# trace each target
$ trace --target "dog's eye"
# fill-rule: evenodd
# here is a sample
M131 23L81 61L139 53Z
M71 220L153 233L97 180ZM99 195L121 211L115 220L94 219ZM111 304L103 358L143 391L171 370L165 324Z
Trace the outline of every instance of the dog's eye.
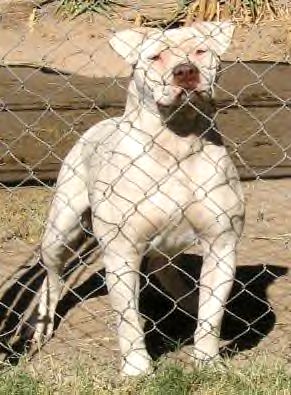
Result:
M206 53L206 50L204 49L197 49L196 51L196 55L202 55Z
M160 59L160 55L155 55L149 58L151 61L158 61Z

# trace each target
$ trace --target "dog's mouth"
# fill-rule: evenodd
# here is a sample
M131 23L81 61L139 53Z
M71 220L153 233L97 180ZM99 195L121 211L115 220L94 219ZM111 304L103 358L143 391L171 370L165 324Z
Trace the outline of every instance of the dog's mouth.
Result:
M212 96L211 91L204 89L190 89L180 88L178 92L176 86L176 94L174 95L173 96L172 100L162 100L162 99L157 102L158 107L162 109L163 108L174 107L178 107L190 104L196 105L202 102L208 101L212 100Z
M196 89L191 90L183 89L180 94L178 100L185 103L190 102L194 100L194 101L198 99L202 99L206 98L209 94L208 91L204 90L200 90Z

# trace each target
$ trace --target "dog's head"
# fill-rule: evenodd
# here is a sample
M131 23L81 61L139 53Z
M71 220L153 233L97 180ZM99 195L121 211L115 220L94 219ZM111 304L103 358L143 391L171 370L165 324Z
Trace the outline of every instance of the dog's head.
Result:
M185 27L163 31L157 29L137 28L117 32L109 42L114 50L133 66L134 72L134 78L138 91L148 98L152 98L159 107L176 107L185 102L196 104L196 102L213 96L213 88L220 55L224 53L230 44L234 29L233 25L228 22L198 22L189 27Z

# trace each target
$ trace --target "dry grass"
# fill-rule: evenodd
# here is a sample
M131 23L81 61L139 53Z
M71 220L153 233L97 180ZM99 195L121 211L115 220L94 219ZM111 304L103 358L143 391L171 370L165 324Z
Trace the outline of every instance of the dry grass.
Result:
M45 395L58 394L69 395L73 394L84 395L115 395L119 394L126 395L212 395L216 394L223 395L264 395L291 394L291 377L283 366L277 365L270 367L267 362L268 358L250 361L249 367L241 369L235 369L229 363L226 370L218 370L213 368L193 369L189 372L185 372L179 365L160 364L153 375L134 379L121 379L111 372L103 371L87 365L77 364L70 373L52 367L49 372L44 375L28 367L28 362L23 360L20 366L7 368L0 374L0 395L13 395L32 394Z
M47 214L48 207L50 202L53 191L51 188L35 187L26 187L24 188L6 188L0 189L0 199L1 203L0 208L0 243L13 238L18 238L33 244L38 241L40 237Z
M139 6L136 15L136 23L143 25L157 25L166 26L176 22L184 23L188 24L197 19L209 21L231 19L237 21L246 23L251 22L257 22L265 18L272 19L278 16L282 17L288 13L288 3L281 2L279 6L276 0L229 0L225 1L217 0L184 0L173 2L173 8L171 17L167 20L150 20L143 12L143 5ZM105 15L109 17L113 14L117 5L119 16L122 16L122 8L120 11L120 6L128 7L128 3L124 6L122 0L118 1L112 0L59 0L58 11L67 16L74 18L86 12L94 12ZM146 7L149 7L147 2Z
M112 14L113 7L117 5L122 5L122 1L118 2L113 0L61 0L57 10L73 18L74 18L86 12L94 12L108 16Z
M195 1L190 1L187 7L187 21L197 19L210 21L215 20L233 19L234 20L244 22L256 22L264 18L272 18L285 12L288 12L282 7L276 7L273 0L229 0L225 1L215 0L197 0Z

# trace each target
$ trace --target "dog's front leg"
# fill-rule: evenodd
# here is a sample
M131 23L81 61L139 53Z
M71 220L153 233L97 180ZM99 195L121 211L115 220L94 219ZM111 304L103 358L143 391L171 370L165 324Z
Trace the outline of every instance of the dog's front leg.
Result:
M151 359L146 350L144 340L144 333L139 320L138 306L139 296L139 270L141 258L135 250L125 250L119 247L115 250L105 251L104 260L106 271L106 278L107 286L112 307L117 314L117 327L120 347L122 360L121 371L123 375L135 376L147 372L149 369Z
M225 231L222 235L203 241L204 249L204 260L201 273L200 282L198 320L194 338L195 345L194 352L194 357L197 362L212 362L219 358L219 341L221 325L224 311L224 307L232 287L235 273L235 268L237 236L232 232L226 233Z

